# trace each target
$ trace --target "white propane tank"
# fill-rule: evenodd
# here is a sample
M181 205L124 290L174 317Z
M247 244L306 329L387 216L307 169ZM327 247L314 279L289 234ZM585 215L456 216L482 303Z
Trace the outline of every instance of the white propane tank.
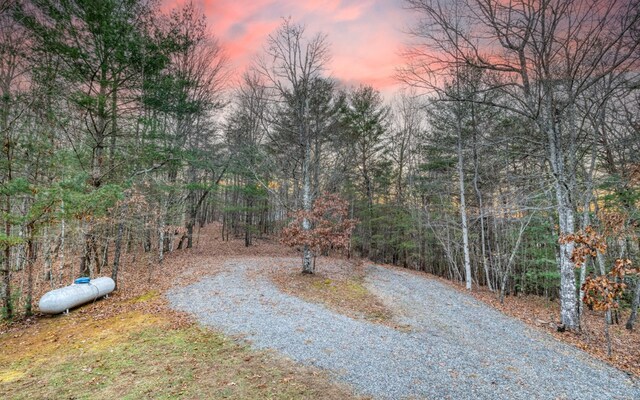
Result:
M91 301L93 301L110 293L115 289L115 283L110 277L101 277L96 279L91 280L87 283L74 284L47 292L42 297L39 302L39 309L42 313L49 314L57 314Z

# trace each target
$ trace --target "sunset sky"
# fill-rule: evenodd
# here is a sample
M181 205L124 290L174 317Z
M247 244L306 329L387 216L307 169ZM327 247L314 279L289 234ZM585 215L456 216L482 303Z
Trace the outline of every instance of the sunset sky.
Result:
M393 77L396 67L403 63L399 53L406 38L405 31L408 19L408 12L402 8L402 0L193 0L206 14L208 23L225 48L234 71L242 72L264 45L267 35L276 29L284 17L291 17L294 22L305 24L310 36L320 31L326 33L331 46L332 60L329 70L332 76L347 85L370 84L388 96L397 85ZM178 0L174 5L180 5L183 1Z

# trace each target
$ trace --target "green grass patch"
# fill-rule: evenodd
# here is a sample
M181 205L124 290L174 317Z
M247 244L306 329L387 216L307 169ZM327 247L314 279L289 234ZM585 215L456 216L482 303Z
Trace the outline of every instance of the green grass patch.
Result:
M283 291L312 302L321 303L334 310L349 316L361 318L374 322L395 325L391 324L392 313L377 296L370 292L364 284L364 276L354 275L346 277L331 278L317 274L311 275L288 271L272 277L274 282Z
M159 296L159 292L155 290L152 290L130 300L133 303L138 303L147 302L155 299Z
M329 383L324 375L302 368L263 352L255 352L213 331L196 326L174 327L168 319L138 312L129 312L99 322L68 317L59 317L43 322L42 326L21 334L0 336L0 346L3 350L0 360L0 398L5 399L173 399L177 398L196 399L294 399L353 398L345 388Z

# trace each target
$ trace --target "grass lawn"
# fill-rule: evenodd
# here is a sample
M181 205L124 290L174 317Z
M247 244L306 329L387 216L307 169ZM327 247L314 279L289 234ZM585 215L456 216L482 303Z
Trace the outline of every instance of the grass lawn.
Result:
M220 334L198 326L170 313L151 313L126 307L120 312L96 320L96 312L83 312L84 308L62 316L40 318L34 326L3 334L0 339L0 399L138 399L142 398L165 399L181 398L194 399L285 399L356 398L347 388L332 383L319 371L301 367L267 352L256 352ZM140 302L161 304L155 295L140 297Z

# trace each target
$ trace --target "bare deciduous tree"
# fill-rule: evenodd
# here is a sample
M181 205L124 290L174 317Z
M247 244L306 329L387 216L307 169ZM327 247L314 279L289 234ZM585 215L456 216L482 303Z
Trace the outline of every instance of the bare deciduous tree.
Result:
M329 51L325 35L318 34L308 39L305 35L305 26L294 24L290 19L285 19L279 29L268 37L266 55L257 61L257 69L263 77L271 92L271 100L280 104L286 103L290 108L292 119L291 124L286 124L281 121L273 121L279 126L275 128L288 131L294 139L296 147L300 149L300 160L302 172L302 209L308 213L312 208L313 194L318 190L313 190L311 175L312 147L314 143L314 135L321 134L311 129L310 108L314 81L321 78L329 58ZM303 251L303 273L313 273L312 254L311 249L305 245ZM306 218L302 220L303 230L311 230L310 221Z
M405 80L415 85L438 88L452 69L469 65L494 73L493 89L503 94L502 101L486 103L520 114L534 123L547 151L546 157L553 178L559 235L571 234L575 231L576 185L578 146L584 134L578 109L580 100L594 85L613 74L629 79L629 74L636 73L639 42L633 36L637 31L640 18L638 1L555 0L504 2L497 0L460 0L451 2L438 0L407 0L406 5L420 16L421 20L412 32L420 44L408 52L409 66L400 73ZM579 326L574 269L570 259L574 243L568 242L559 244L559 266L561 277L561 323L563 328L573 329Z

